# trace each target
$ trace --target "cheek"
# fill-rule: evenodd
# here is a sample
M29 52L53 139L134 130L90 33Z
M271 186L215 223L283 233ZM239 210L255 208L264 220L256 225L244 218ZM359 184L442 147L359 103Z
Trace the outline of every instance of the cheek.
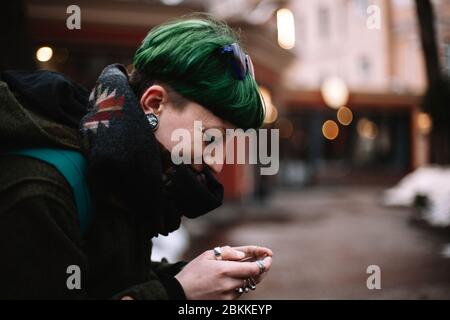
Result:
M155 132L155 136L159 143L161 143L170 153L175 146L182 147L183 152L194 155L194 135L192 122L187 121L186 117L183 117L182 114L173 113L167 114L166 112L166 116L160 116L160 124L159 128Z
M166 149L170 151L173 148L172 143L170 140L170 135L167 135L165 130L160 127L155 133L155 137L158 142Z
M160 123L159 127L155 132L155 136L158 142L162 145L170 152L174 146L179 143L176 141L172 141L172 137L175 131L181 127L178 125L179 119L175 115L169 116L171 115L165 116L163 115L159 118Z

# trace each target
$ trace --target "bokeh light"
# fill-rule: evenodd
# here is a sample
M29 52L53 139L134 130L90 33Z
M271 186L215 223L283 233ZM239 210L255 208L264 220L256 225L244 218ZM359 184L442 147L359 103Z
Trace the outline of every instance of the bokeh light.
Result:
M286 49L292 49L295 45L295 23L294 16L291 10L284 8L277 10L277 19L278 39L278 43L281 48Z
M335 140L337 137L339 133L339 128L335 121L331 120L326 120L328 121L325 121L322 127L322 132L324 137L329 140Z
M277 120L278 116L278 112L277 108L273 105L271 96L270 91L266 88L264 87L260 87L260 92L265 104L266 110L264 121L264 123L268 124L273 123Z
M45 46L44 47L40 47L36 52L36 56L37 60L41 62L45 62L49 61L52 57L53 56L53 52L52 48Z
M324 100L327 105L332 108L336 109L343 106L347 104L349 96L349 92L347 86L343 80L338 77L328 77L323 83L321 87L321 93Z
M337 118L339 122L340 123L345 126L346 126L350 125L353 119L353 114L351 110L347 107L341 107L337 112Z
M278 129L279 129L279 134L281 138L286 139L290 138L292 136L294 129L293 122L286 118L280 118L277 122L276 124Z
M357 130L359 135L363 137L371 140L376 138L378 134L378 126L373 122L366 118L362 118L358 121L357 126Z
M419 131L423 134L429 134L432 128L432 120L429 114L422 112L418 114L417 119L417 125L419 129Z

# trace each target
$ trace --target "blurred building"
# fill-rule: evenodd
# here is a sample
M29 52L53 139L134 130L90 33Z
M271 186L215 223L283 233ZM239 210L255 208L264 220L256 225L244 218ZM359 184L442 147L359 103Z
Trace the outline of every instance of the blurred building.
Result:
M326 78L330 76L337 76L344 80L350 90L356 92L383 92L390 91L391 85L390 69L392 56L388 54L390 47L389 38L391 31L389 26L387 1L379 1L381 22L380 29L368 29L366 23L368 18L367 9L370 5L370 1L338 0L312 1L305 0L301 1L291 1L291 7L298 22L296 47L293 49L299 58L295 66L287 76L288 84L307 89L318 89Z
M311 182L355 182L359 183L374 182L390 182L412 169L427 163L429 155L428 133L432 125L427 115L420 112L421 97L426 89L425 71L414 0L324 0L320 1L300 0L289 2L288 7L295 16L296 43L292 50L298 58L284 74L284 91L278 95L281 108L280 119L274 124L284 133L282 143L283 171L281 175L283 184L294 185ZM436 22L444 66L448 64L449 1L433 1L438 17ZM338 110L328 107L324 95L324 85L330 78L344 84L344 88L332 88L330 92L344 90L348 96L344 103L348 109ZM345 114L350 121L340 119ZM380 24L373 23L378 16Z

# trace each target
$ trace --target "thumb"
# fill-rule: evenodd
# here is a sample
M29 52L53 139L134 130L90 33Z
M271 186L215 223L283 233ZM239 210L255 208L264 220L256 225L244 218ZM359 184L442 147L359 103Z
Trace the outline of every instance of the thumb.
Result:
M224 246L226 247L222 247L222 260L225 260L238 261L242 259L246 256L244 252L237 250L234 249L228 246Z

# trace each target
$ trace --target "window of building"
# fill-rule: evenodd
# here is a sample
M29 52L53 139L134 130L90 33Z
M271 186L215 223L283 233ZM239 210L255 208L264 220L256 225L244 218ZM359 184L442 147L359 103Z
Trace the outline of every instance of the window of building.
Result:
M327 7L319 7L318 14L318 23L319 37L323 39L328 39L330 35L330 13Z
M307 41L307 25L306 16L304 15L300 15L296 20L296 38L297 42L301 44L301 46L305 46Z
M412 0L394 0L393 3L394 7L399 8L404 8L409 7L415 4L413 2Z
M362 80L367 80L370 78L371 72L371 64L369 58L366 56L361 56L358 60L358 70Z
M366 16L367 12L367 9L369 5L369 1L367 0L353 0L354 6L356 11L359 15Z
M345 0L339 7L339 28L342 35L343 36L345 37L347 35L348 29L348 10L347 3Z

